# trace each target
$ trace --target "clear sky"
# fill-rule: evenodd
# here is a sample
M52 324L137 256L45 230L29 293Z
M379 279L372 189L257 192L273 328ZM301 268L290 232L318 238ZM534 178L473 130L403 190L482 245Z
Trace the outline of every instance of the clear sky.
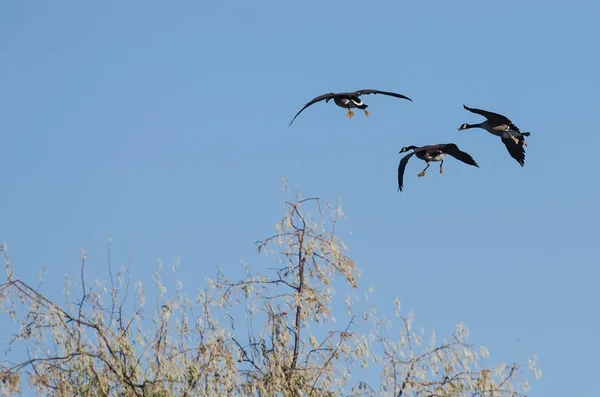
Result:
M598 233L600 192L596 151L600 145L598 25L600 6L595 1L412 2L318 1L221 1L0 2L0 240L5 240L18 275L35 284L39 267L47 267L45 291L58 297L65 273L77 274L80 247L89 251L89 276L105 275L107 238L113 238L113 262L118 265L130 262L134 279L150 284L157 258L181 257L180 275L191 292L220 265L229 276L241 275L240 260L259 265L252 242L269 235L283 211L280 178L304 195L342 201L350 255L363 270L362 287L375 286L374 304L384 313L393 313L393 296L416 313L416 322L447 337L460 321L471 327L471 341L491 349L490 363L525 359L536 352L545 377L532 384L531 396L590 396L599 370L600 341ZM424 163L413 157L407 167L404 193L397 192L396 173L402 146L453 142L476 159L479 169L448 158L443 176L433 164L425 178L416 178ZM462 104L502 113L531 135L523 169L509 155L499 138L479 129L457 132L460 124L484 121L463 109ZM364 97L372 116L367 118L359 110L351 121L334 103L312 105L288 128L289 121L308 100L323 93L365 88L395 91L413 98L412 102L372 94Z

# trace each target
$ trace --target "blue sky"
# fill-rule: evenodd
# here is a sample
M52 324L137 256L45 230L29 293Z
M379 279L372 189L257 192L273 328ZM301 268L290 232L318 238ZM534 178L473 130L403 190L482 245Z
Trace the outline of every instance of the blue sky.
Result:
M375 286L374 305L392 315L394 295L416 313L416 322L447 336L460 321L469 325L473 342L487 345L494 361L522 360L536 352L545 377L532 385L531 396L589 395L589 379L600 370L598 266L597 249L600 193L595 152L599 145L598 95L600 60L596 50L600 37L596 19L600 6L592 1L554 2L357 2L157 2L7 2L0 3L0 125L1 147L0 240L6 240L17 274L34 283L39 267L48 267L45 287L49 294L61 284L65 273L76 274L80 247L89 251L90 276L105 274L107 238L113 238L113 263L130 263L134 278L149 284L159 256L168 263L178 255L182 260L179 274L191 291L220 266L230 275L240 274L240 260L259 265L252 242L269 235L283 211L280 178L304 195L343 201L350 254L363 271L362 287ZM396 172L402 146L453 142L476 159L479 169L448 159L442 176L433 165L424 179L415 177L424 164L413 157L407 167L404 193L397 192ZM505 114L524 131L532 131L523 169L508 154L501 140L482 130L456 131L462 122L477 123L483 119L462 109L462 104ZM365 88L395 91L411 97L414 102L373 95L364 97L372 116L367 118L359 111L351 121L334 103L312 105L288 128L289 121L306 102L321 93Z

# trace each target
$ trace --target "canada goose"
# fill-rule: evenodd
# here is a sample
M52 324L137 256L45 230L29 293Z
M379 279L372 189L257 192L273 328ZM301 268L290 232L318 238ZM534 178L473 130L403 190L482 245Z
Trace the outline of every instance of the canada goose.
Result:
M458 131L471 128L481 128L486 130L495 136L499 136L506 147L510 155L522 166L524 166L525 156L525 151L522 145L529 146L523 137L530 136L530 132L520 132L519 128L515 125L505 116L495 113L479 109L472 108L462 105L466 110L484 116L487 120L478 124L470 124L464 123L459 127Z
M363 110L366 116L370 114L366 109L369 105L364 104L360 98L361 95L372 94L382 94L412 101L413 100L403 95L391 92L382 91L371 89L363 89L355 92L333 93L333 92L318 96L313 99L304 106L295 116L288 126L290 126L298 115L305 109L313 104L325 100L327 102L333 98L334 103L340 107L348 109L347 117L351 118L355 115L350 108L357 108Z
M457 159L467 164L477 167L479 167L473 158L468 154L462 151L453 143L448 143L446 144L440 144L418 147L412 145L401 149L399 153L403 153L413 149L414 151L403 157L399 163L398 172L398 181L399 191L403 191L403 177L406 166L410 158L415 155L420 159L425 161L428 165L418 175L418 177L423 177L431 162L440 162L440 174L443 174L443 168L442 168L444 156L448 154Z

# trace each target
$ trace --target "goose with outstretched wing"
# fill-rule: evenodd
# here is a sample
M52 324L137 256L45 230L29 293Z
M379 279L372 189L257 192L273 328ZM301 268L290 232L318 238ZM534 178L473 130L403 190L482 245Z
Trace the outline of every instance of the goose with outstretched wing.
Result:
M529 146L523 137L530 136L530 132L521 132L519 128L509 119L506 116L496 113L474 108L470 108L464 105L463 106L465 109L473 113L478 114L486 118L486 121L476 124L470 124L464 123L459 127L459 131L472 128L481 128L496 136L500 137L507 149L510 155L522 166L524 166L525 156L525 151L523 145Z
M401 94L391 92L372 89L364 89L353 92L333 93L333 92L321 95L314 98L305 105L293 118L289 125L290 126L302 111L314 104L325 100L326 103L333 99L334 103L340 107L348 109L347 116L351 119L354 115L351 109L356 108L364 111L365 115L369 117L370 113L365 109L369 106L360 99L360 95L377 94L381 94L411 101L413 100Z
M467 153L460 150L456 144L452 143L445 144L430 145L419 147L413 145L401 148L400 153L404 153L413 149L413 152L403 157L400 162L398 168L398 190L403 191L403 178L405 169L408 162L413 155L426 162L427 166L418 175L418 177L423 177L429 167L431 162L440 162L440 174L443 174L443 164L445 155L449 155L467 164L477 167L479 167L473 158Z

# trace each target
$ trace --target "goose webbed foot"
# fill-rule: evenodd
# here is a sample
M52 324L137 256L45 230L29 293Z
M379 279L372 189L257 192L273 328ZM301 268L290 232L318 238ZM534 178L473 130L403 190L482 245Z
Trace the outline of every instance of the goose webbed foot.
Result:
M528 143L523 139L523 144L527 147L528 147Z
M370 116L370 112L368 110L364 109L364 113L367 117Z
M348 109L347 117L350 119L354 116L354 114L351 109Z
M427 160L427 165L418 175L418 177L424 177L427 169L429 168L430 164L429 160L428 162Z
M516 137L511 134L511 137L514 142L518 145L519 145L519 141Z
M440 165L440 174L443 174L444 173L442 165Z

